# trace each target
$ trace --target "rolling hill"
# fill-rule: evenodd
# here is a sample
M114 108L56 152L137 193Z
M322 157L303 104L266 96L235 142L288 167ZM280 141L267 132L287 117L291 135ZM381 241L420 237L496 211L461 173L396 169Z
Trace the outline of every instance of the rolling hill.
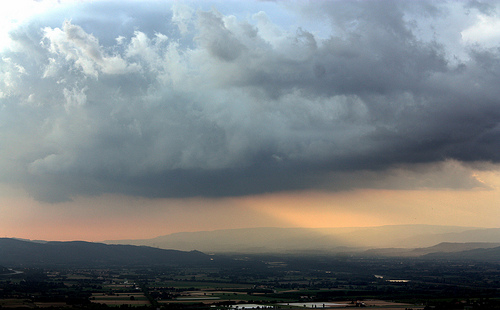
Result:
M207 255L197 251L186 252L182 251L161 249L144 246L122 245L109 245L101 243L84 242L82 241L60 242L53 241L43 243L20 240L9 238L0 238L0 265L12 267L12 266L18 266L59 265L80 266L119 265L123 266L130 265L168 265L207 264L211 261L211 257Z

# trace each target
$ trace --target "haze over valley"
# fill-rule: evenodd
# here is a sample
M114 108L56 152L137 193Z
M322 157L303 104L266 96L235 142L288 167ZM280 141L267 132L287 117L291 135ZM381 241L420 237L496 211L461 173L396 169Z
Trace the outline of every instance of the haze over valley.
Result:
M487 243L498 246L500 242L500 228L482 228L451 226L425 225L393 225L391 226L366 227L320 228L255 228L191 232L181 232L149 239L123 240L108 240L103 242L110 244L120 244L143 245L166 249L173 249L186 251L197 250L209 253L296 253L305 252L334 253L356 251L377 248L403 248L408 249L430 247L444 242L453 243L475 243L479 248L481 244L488 248Z

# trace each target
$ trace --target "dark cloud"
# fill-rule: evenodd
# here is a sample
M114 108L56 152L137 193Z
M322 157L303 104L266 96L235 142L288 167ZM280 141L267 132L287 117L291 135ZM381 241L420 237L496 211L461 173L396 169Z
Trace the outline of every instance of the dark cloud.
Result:
M255 11L247 17L227 14L223 7L206 11L183 4L116 2L105 1L52 12L32 19L10 33L15 45L3 52L0 62L0 164L3 181L21 184L39 200L54 202L67 200L74 196L113 193L153 197L229 196L304 189L340 190L361 187L415 188L461 188L484 187L460 162L499 161L499 94L500 53L498 49L449 40L448 32L454 30L456 39L464 29L439 28L443 20L457 23L456 10L463 12L462 19L474 13L461 3L403 2L342 1L314 3L267 3L268 15L255 2ZM292 17L305 25L284 26L279 23ZM321 28L308 28L308 21L323 21Z

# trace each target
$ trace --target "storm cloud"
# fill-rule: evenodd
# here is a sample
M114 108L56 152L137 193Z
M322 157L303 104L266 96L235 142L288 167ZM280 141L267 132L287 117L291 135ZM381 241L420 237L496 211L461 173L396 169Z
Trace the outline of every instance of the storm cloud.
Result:
M500 89L498 85L500 70L500 31L483 26L485 20L498 21L499 8L478 2L372 1L273 2L193 4L185 3L101 1L75 4L32 17L10 31L11 44L1 52L0 69L0 157L1 181L21 185L38 200L53 202L68 200L75 196L114 193L148 197L232 196L306 189L335 190L362 187L398 187L393 175L434 175L432 167L460 167L455 177L433 178L428 183L408 182L408 187L431 187L470 188L483 186L463 168L469 163L500 161Z

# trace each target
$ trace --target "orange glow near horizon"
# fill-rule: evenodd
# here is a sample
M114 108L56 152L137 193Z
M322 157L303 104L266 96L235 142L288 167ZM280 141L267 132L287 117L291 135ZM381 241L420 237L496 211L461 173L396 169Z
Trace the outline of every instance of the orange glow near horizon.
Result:
M314 192L279 194L264 196L247 197L243 200L247 206L265 214L286 222L285 226L312 228L341 227L361 227L389 225L423 224L486 227L499 227L498 219L500 211L496 206L500 199L500 190L380 190L366 189L336 193Z
M183 232L258 227L291 227L314 228L339 227L360 227L388 225L422 224L485 227L499 227L500 209L500 172L480 171L476 177L487 184L490 189L464 190L398 190L364 189L340 192L303 191L228 198L153 199L137 198L120 195L104 195L96 197L79 197L70 202L56 204L40 203L20 192L13 192L0 195L0 237L11 237L50 240L77 240L98 241L118 239L145 239L177 232Z
M310 228L335 227L350 227L355 226L359 227L384 225L388 223L382 219L374 218L373 214L368 214L359 212L353 208L347 200L350 195L345 193L338 194L315 192L303 192L299 193L285 193L269 195L248 197L242 198L243 203L249 207L261 213L282 221L284 226Z

